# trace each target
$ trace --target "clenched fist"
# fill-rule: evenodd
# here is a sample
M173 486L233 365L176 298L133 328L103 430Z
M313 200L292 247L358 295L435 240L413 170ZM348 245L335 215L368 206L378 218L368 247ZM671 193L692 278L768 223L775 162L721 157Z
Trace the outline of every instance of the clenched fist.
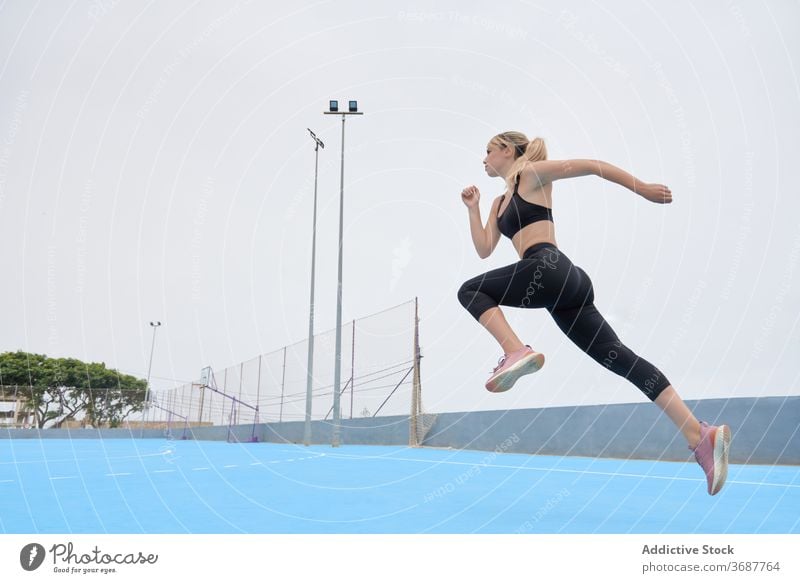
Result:
M474 186L470 186L462 190L461 196L464 203L468 208L474 208L478 206L480 198L480 193L477 187Z
M663 204L667 204L672 202L672 194L670 190L667 186L659 184L646 184L642 185L638 185L636 191L640 195L651 202Z

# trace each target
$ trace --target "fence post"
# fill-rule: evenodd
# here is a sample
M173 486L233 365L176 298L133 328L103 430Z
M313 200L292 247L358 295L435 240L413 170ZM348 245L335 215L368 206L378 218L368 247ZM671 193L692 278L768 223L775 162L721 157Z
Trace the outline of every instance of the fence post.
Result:
M409 445L413 447L420 447L420 443L419 418L422 412L421 397L420 364L419 329L418 304L418 298L415 296L414 313L413 363L412 392L412 398L411 415L409 421Z
M238 425L241 418L241 407L242 393L243 379L243 375L244 361L240 365L240 372L239 395L239 402L237 405L237 412L236 419Z
M281 387L281 394L279 414L279 422L282 422L282 413L284 400L285 380L286 358L286 347L284 347L283 352L283 365Z
M263 356L259 355L258 360L258 371L257 386L256 405L260 407L260 392L261 370L261 361L262 357Z
M227 384L228 368L224 369L223 382L223 386L222 391L227 394ZM223 425L225 422L225 414L224 410L225 406L225 399L223 399L222 411L220 419L220 425ZM231 405L231 409L233 409L234 404L232 401Z
M198 426L202 426L202 417L204 405L205 389L205 385L199 384L200 392L200 397L198 421Z
M353 420L353 412L354 390L354 366L355 344L355 318L352 323L352 335L351 358L351 375L350 379L351 391L350 419Z

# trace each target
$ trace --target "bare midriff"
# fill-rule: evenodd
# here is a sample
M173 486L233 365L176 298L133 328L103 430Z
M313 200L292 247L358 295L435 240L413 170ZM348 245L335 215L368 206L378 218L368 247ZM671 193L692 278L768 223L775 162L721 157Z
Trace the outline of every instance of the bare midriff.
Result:
M521 259L526 249L538 243L546 242L558 247L555 238L555 226L552 221L542 220L525 227L515 234L511 241Z

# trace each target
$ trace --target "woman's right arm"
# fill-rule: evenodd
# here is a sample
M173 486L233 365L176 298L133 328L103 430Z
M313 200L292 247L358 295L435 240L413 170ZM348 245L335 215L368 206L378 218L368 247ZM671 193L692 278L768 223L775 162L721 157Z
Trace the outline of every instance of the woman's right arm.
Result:
M499 197L494 200L485 228L481 223L480 210L479 206L480 194L476 187L470 186L462 191L462 200L468 208L470 226L470 230L474 246L478 254L482 259L490 256L500 239L500 234L497 225L497 215L501 198Z

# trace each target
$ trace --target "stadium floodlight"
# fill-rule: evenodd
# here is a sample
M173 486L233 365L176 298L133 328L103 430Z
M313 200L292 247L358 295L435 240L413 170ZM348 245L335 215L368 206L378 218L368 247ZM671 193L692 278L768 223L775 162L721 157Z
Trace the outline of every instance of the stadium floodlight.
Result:
M343 196L344 174L345 128L345 120L348 115L363 115L362 112L352 110L357 108L357 101L349 101L349 111L338 112L338 101L330 101L331 111L322 113L342 116L342 139L340 185L338 269L337 302L335 357L335 365L333 395L333 409L332 446L337 448L340 444L340 395L341 373L341 336L342 304L342 275L343 241ZM335 103L337 111L332 111Z

